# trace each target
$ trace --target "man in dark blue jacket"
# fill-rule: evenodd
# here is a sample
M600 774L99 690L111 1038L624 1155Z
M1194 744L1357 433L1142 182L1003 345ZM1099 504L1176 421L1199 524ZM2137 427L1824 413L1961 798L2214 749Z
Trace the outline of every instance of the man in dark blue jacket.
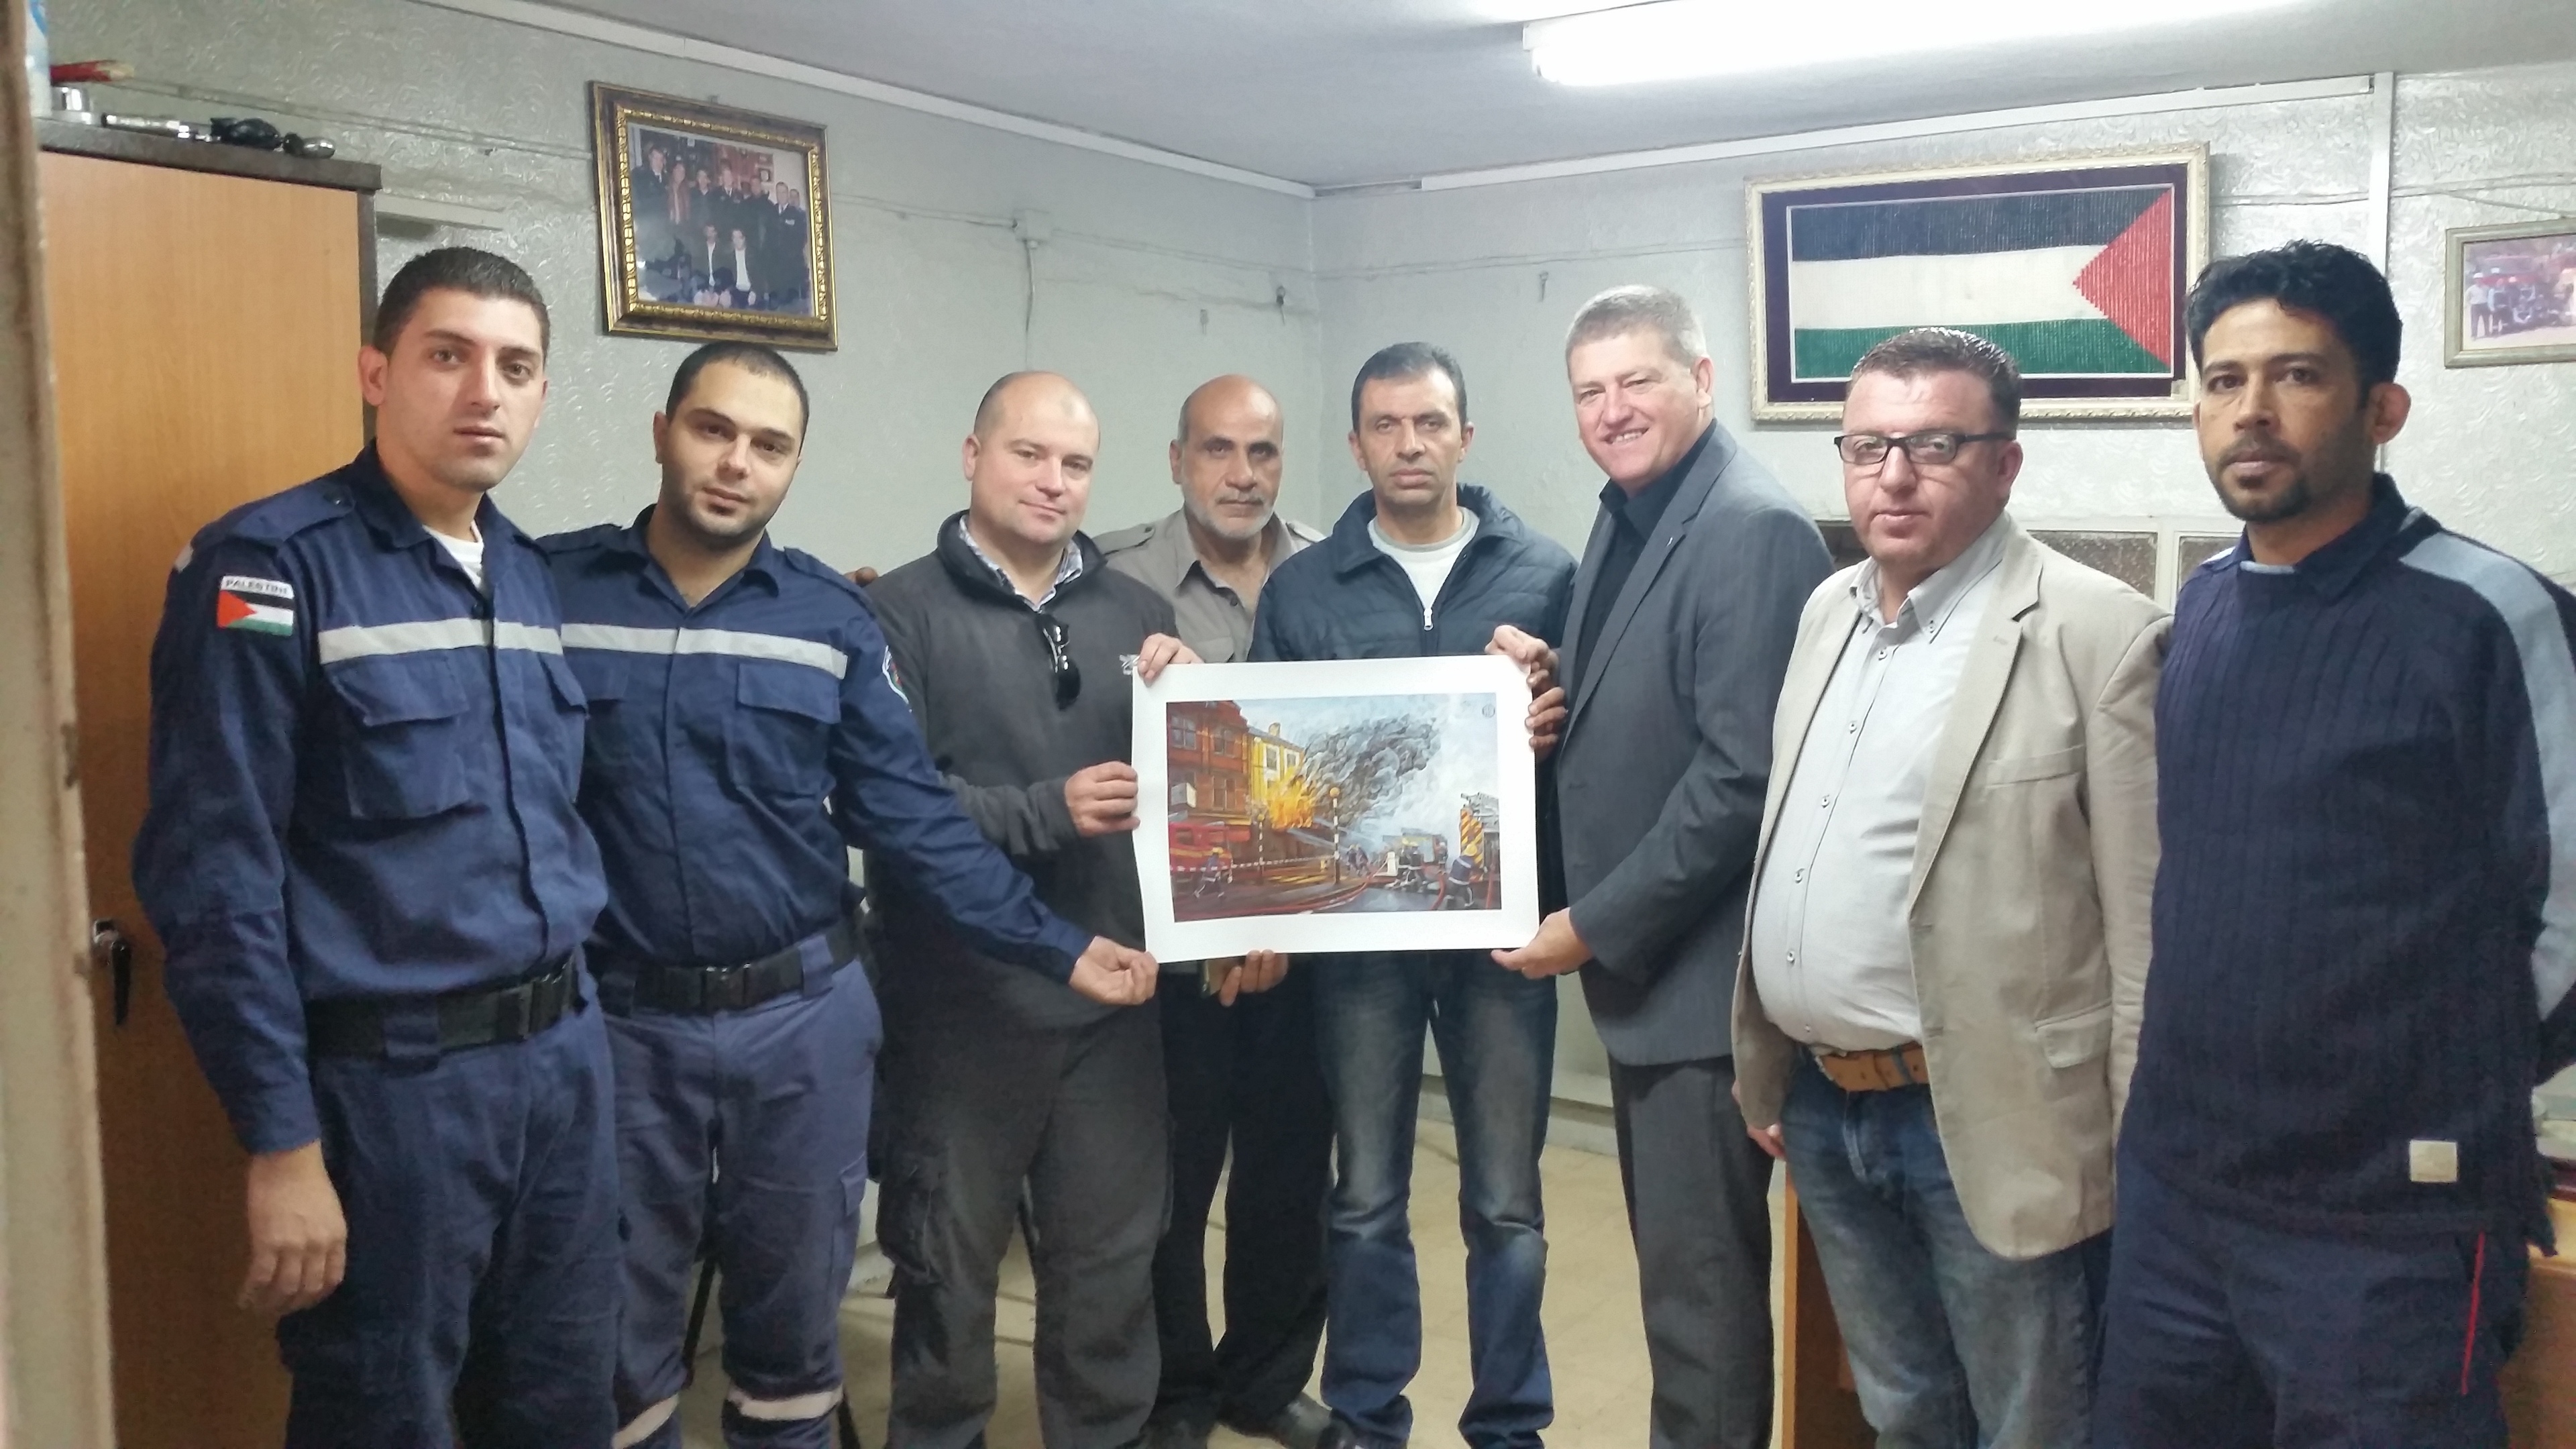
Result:
M2211 482L2246 536L2183 581L2155 713L2162 851L2137 1063L2122 1137L2095 1442L2109 1449L2501 1449L2508 1439L2496 1377L2518 1339L2531 1240L2550 1236L2530 1106L2534 1087L2576 1056L2576 598L2526 565L2441 527L2373 466L2410 411L2397 371L2402 321L2386 281L2368 260L2339 246L2300 242L2212 264L2185 309L2202 391L2194 413Z
M579 952L604 898L600 859L574 804L584 733L583 698L562 656L555 596L539 551L487 498L529 443L546 394L547 312L528 274L499 256L453 247L415 257L389 284L358 369L376 440L339 471L236 510L199 533L172 576L152 662L151 804L133 853L137 891L166 949L165 981L192 1046L249 1157L246 1199L251 1255L242 1304L272 1314L293 1387L286 1443L296 1449L447 1449L456 1443L602 1449L611 1441L618 1212L607 1049Z
M1545 1263L1539 1168L1549 1106L1557 985L1497 970L1481 951L1361 953L1313 961L1320 1055L1334 1103L1338 1175L1329 1210L1329 1323L1322 1384L1325 1402L1363 1444L1401 1446L1413 1430L1405 1390L1420 1363L1420 1301L1406 1211L1426 1026L1435 1038L1459 1139L1462 1214L1467 1228L1474 1387L1459 1426L1474 1449L1537 1445L1553 1409L1540 1315ZM1287 559L1271 574L1256 615L1253 660L1330 660L1484 653L1505 625L1554 644L1560 641L1576 565L1566 549L1529 529L1486 490L1456 482L1472 436L1460 367L1439 348L1413 342L1384 349L1365 362L1353 384L1351 449L1372 487L1346 510L1327 540Z
M1152 988L1140 956L1058 918L970 821L931 763L864 595L832 568L765 537L797 470L808 413L803 384L782 356L754 343L711 343L683 360L653 430L660 499L630 526L606 525L545 540L563 607L565 648L592 710L579 806L598 838L610 895L590 947L614 1055L627 1282L619 1362L619 1446L675 1446L691 1268L705 1240L722 1272L727 1443L739 1449L828 1449L841 1382L836 1315L856 1245L879 1028L878 1006L857 958L847 847L856 845L986 951L1100 1002L1142 1002Z

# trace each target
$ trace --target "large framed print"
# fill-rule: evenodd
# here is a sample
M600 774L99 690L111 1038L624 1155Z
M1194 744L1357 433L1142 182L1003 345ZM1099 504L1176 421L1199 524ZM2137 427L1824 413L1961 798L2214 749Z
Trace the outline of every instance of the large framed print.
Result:
M2576 361L2576 217L2449 230L2445 233L2447 260L2445 364L2454 367Z
M1908 328L1938 325L1978 333L2010 352L2022 370L2026 419L2143 419L2188 417L2194 388L2181 317L2183 298L2208 255L2208 150L2198 145L2171 150L2107 153L1992 166L1777 179L1747 185L1755 421L1837 421L1851 367L1874 344Z
M837 342L823 127L689 100L594 83L590 86L606 325L609 333L703 340L746 340L793 348L832 350Z
M1537 931L1535 768L1524 722L1531 697L1518 667L1496 656L1331 662L1176 666L1135 687L1134 763L1139 777L1138 857L1149 951L1175 962L1233 956L1258 948L1290 952L1518 947Z

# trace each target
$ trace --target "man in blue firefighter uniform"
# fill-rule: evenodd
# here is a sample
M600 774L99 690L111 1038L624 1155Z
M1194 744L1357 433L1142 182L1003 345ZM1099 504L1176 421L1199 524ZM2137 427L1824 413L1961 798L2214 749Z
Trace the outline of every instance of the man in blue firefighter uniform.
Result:
M658 502L630 525L597 527L545 540L564 610L564 645L592 708L580 808L598 836L611 892L589 952L609 1018L627 1240L616 1445L675 1449L691 1269L704 1240L720 1266L727 1394L723 1432L734 1449L827 1449L841 1386L836 1314L855 1246L880 1016L857 955L846 847L860 847L986 950L1113 1006L1153 999L1151 959L1057 918L963 813L931 762L861 591L819 560L765 538L799 463L808 403L797 374L774 350L747 343L711 343L683 361L651 430L662 477Z
M173 574L152 659L151 803L134 851L137 891L166 950L165 983L197 1056L246 1150L250 1258L242 1304L273 1315L292 1384L289 1449L604 1449L616 1426L611 1392L618 1282L616 1169L607 1041L579 953L605 896L599 858L575 807L584 732L583 698L561 653L555 597L541 553L487 499L529 443L546 395L547 312L528 274L497 255L453 247L416 257L389 285L358 369L377 438L345 468L237 510L199 533Z

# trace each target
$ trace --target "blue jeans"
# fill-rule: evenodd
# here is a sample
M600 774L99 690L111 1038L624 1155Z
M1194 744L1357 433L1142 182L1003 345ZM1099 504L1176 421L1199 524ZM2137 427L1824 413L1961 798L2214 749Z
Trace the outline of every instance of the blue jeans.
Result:
M1929 1088L1846 1094L1804 1059L1796 1068L1782 1115L1787 1161L1847 1347L1862 1408L1883 1449L2082 1449L2089 1441L2099 1284L2107 1245L2104 1235L2026 1262L2003 1259L1976 1240L1963 1214L1940 1140Z
M1548 1118L1557 999L1555 981L1531 981L1497 967L1481 952L1335 955L1313 964L1319 1053L1335 1116L1338 1176L1329 1202L1329 1321L1322 1384L1325 1402L1371 1446L1401 1446L1412 1431L1412 1410L1404 1392L1421 1364L1421 1310L1408 1210L1426 1025L1435 1041L1458 1142L1473 1387L1458 1427L1470 1446L1536 1446L1554 1411L1540 1315L1546 1258L1539 1163Z
M2340 1235L2287 1230L2218 1212L2176 1191L2129 1154L2119 1164L2117 1245L2112 1256L2096 1442L2106 1449L2504 1449L2508 1436L2496 1376L2520 1342L2529 1263L2520 1234L2389 1231Z

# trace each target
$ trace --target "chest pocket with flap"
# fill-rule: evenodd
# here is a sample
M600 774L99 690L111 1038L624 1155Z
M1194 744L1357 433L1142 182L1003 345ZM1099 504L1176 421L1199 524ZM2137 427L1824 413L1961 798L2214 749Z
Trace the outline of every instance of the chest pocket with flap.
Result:
M829 790L828 751L830 730L840 717L839 681L826 671L804 664L746 658L737 667L736 706L728 724L728 760L734 784L744 791L775 797L820 798Z
M341 739L342 774L350 816L366 820L418 819L455 809L468 800L464 722L469 696L460 670L481 660L468 652L438 651L355 659L330 666L325 675L352 722Z

